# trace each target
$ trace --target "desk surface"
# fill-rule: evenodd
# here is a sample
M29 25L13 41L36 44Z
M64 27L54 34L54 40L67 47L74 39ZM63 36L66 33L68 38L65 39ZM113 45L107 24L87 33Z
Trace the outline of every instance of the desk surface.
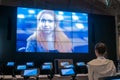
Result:
M16 75L14 79L12 76L13 75L0 75L0 78L4 78L2 79L6 80L10 79L8 80L14 80L12 79L19 80L17 79L22 80L23 80L23 77L20 75ZM51 80L69 80L73 77L69 76L60 76L59 74L55 74L53 79ZM76 77L77 80L88 80L88 76L87 78L88 74L77 74ZM41 80L49 80L47 75L40 75L37 77ZM32 79L33 80L37 79L34 77L30 77L30 80Z

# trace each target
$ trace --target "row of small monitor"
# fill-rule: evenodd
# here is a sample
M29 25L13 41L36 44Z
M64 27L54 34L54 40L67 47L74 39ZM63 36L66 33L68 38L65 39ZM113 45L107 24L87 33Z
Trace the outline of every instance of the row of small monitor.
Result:
M38 76L39 74L39 69L37 68L31 68L33 69L29 69L23 70L22 75L22 76L26 77L33 76ZM60 75L63 76L71 76L76 74L73 68L64 68L60 70Z
M15 66L15 62L7 62L7 66ZM32 62L27 62L26 65L29 66L34 66L34 63Z
M32 62L27 62L26 65L17 65L17 70L23 70L27 69L27 66L32 67L34 66L34 63ZM16 65L15 64L14 62L8 62L7 65L8 67L12 67Z
M21 75L25 77L34 76L38 76L40 71L39 70L38 68L33 68L27 69L26 66L27 65L32 66L33 66L33 63L29 62L30 63L26 63L26 65L18 65L17 68L17 70L23 70ZM66 76L75 75L75 72L73 68L64 68L60 70L60 74L63 76ZM42 66L42 70L48 70L52 68L52 64L50 63L44 63ZM9 62L8 61L7 66L14 66L14 62Z
M60 65L66 68L73 67L74 67L74 65L69 63L70 62L61 62ZM85 62L77 62L76 65L79 66L86 66Z
M40 71L38 68L33 68L27 69L26 66L34 66L34 63L32 62L27 62L26 65L19 65L17 66L17 70L23 70L21 74L23 77L27 77L36 76L37 77L39 75ZM66 66L67 64L67 67L63 68L60 69L60 75L63 76L71 76L76 75L76 73L73 67L75 67L73 65L69 65L69 63L67 62L63 62L62 61L61 66ZM48 70L52 69L52 63L51 62L49 63L47 62L42 65L42 70ZM119 80L120 78L120 76L112 76L114 77L108 77L102 78L99 80ZM87 65L83 62L79 62L75 64L78 66L83 66ZM9 62L8 61L7 66L13 66L16 64L13 62Z
M37 68L33 68L29 69L23 70L21 75L24 77L38 76L39 74L39 69ZM71 76L76 74L73 68L65 68L60 70L60 75L63 76Z
M17 70L24 70L28 67L27 66L33 67L31 66L34 66L34 63L32 62L27 62L26 65L17 65ZM51 65L48 65L51 63L44 63L46 64L42 65L42 69L51 69ZM7 66L11 67L15 65L15 63L13 62L9 62L8 61Z
M34 66L34 63L32 62L27 62L26 65L17 65L17 70L22 70L26 69L27 66ZM52 65L51 67L52 63L51 62L47 62L42 65L42 69L51 69ZM69 62L61 62L61 66L64 66L66 68L74 67L73 64L69 64ZM77 62L76 65L79 66L84 66L87 65L83 62ZM7 66L15 66L15 63L13 62L9 62L8 61Z
M36 76L39 72L39 69L34 68L36 69L32 68L34 69L27 69L27 66L34 66L34 63L32 62L27 62L26 65L17 65L17 68L15 69L19 70L23 70L23 71L22 75L25 76L31 76L36 74ZM63 66L65 67L60 69L60 73L62 76L75 75L76 73L74 69L74 65L70 64L68 63L70 62L61 62L61 66ZM51 70L53 67L51 62L47 62L45 63L41 66L41 70ZM75 64L78 66L83 66L87 65L83 62L79 62ZM15 66L15 63L13 62L9 62L8 61L7 66Z
M70 76L70 75L75 75L75 71L74 71L73 65L70 65L70 67L67 68L62 68L60 69L60 74L61 76ZM43 63L43 65L42 65L42 70L51 70L52 69L52 63ZM66 64L66 62L63 63ZM72 66L72 67L71 67Z

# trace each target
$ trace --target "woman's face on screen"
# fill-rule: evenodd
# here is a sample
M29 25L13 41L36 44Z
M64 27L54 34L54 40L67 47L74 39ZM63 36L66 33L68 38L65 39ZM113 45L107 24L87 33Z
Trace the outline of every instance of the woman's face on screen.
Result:
M49 34L53 32L54 32L55 27L54 16L50 14L46 13L42 15L40 20L38 24L38 25L40 29L41 31L42 29L42 32L46 33L44 34Z

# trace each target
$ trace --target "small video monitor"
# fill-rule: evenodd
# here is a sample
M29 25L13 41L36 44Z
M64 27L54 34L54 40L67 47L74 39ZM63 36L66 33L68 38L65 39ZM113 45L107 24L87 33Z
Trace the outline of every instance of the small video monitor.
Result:
M88 73L88 69L86 64L84 63L86 62L77 62L76 65L76 72L79 74L83 74L84 72L84 74Z
M64 68L60 70L60 75L63 76L70 76L75 75L75 72L73 68Z
M25 70L26 69L26 65L18 65L17 68L17 70Z
M32 68L34 69L29 69L23 70L22 75L22 76L26 77L37 76L39 75L39 69L37 68Z
M15 63L13 62L7 62L7 66L12 66L10 67L14 66Z
M52 66L48 64L44 64L43 66L42 64L42 70L51 70L52 68Z
M85 62L77 62L76 65L79 66L86 66Z
M34 63L32 62L27 62L26 65L28 66L32 66L30 67L34 66Z

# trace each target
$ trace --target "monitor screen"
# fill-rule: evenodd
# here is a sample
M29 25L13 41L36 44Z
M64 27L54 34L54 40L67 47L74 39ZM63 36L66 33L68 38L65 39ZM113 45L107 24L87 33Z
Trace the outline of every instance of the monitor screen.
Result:
M79 66L86 66L85 62L77 62L76 65Z
M49 52L54 53L52 52L59 53L84 53L84 54L88 53L88 32L88 14L84 13L73 12L54 10L38 9L30 8L18 7L17 10L17 26L16 31L17 39L16 43L17 49L16 47L17 52L37 52L41 52L41 53L45 52Z
M48 64L44 64L43 66L42 64L42 70L51 70L52 68L52 66Z
M34 66L34 63L32 62L27 62L26 65L29 66Z
M75 72L73 68L64 68L63 70L62 68L60 73L62 76L66 76L75 75Z
M25 70L26 69L26 65L18 65L17 68L17 70Z
M39 70L35 68L34 69L30 69L24 70L22 74L24 77L37 76L39 75Z
M13 62L7 62L7 66L14 66L15 63Z

